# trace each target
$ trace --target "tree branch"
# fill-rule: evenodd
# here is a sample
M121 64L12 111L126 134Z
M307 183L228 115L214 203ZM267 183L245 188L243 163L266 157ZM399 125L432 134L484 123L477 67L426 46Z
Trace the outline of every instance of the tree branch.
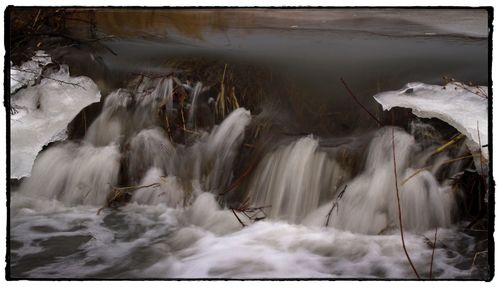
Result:
M397 201L398 209L398 213L400 229L400 234L402 242L403 249L410 265L418 279L420 279L420 276L417 271L410 257L406 248L404 237L403 225L402 218L402 213L400 201L399 191L397 178L396 159L395 149L394 132L394 126L392 129L392 145L393 161L394 169L395 185Z

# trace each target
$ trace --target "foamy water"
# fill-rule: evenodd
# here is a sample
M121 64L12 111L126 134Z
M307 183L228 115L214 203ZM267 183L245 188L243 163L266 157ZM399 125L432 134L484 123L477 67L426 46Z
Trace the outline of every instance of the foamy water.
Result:
M348 170L338 157L319 145L319 139L313 135L297 138L268 151L248 179L249 184L239 189L248 197L250 206L271 206L264 210L266 219L254 222L240 210L231 210L219 194L236 180L234 171L247 129L252 121L251 112L243 108L236 109L220 124L208 131L200 131L186 144L175 144L161 127L157 108L173 109L171 79L145 80L136 92L120 89L107 96L102 112L81 141L69 141L49 147L36 159L32 174L11 197L11 267L13 277L64 278L416 278L402 250L395 188L394 169L398 176L406 247L419 273L425 278L429 274L434 230L439 232L433 260L433 278L471 278L473 267L471 260L475 247L475 239L460 232L460 224L454 224L455 196L448 181L439 182L432 170L423 170L403 184L423 164L430 162L438 167L437 161L429 161L429 148L424 149L412 135L398 128L384 127L371 134L365 152L359 153L363 161L360 172ZM131 201L121 208L103 208L112 189L119 184L120 170L129 184L152 186L130 191ZM201 86L199 82L191 95L189 119L195 119ZM393 165L393 135L397 165Z
M346 278L415 278L402 251L400 236L396 230L380 235L364 235L338 229L289 224L283 221L261 221L243 228L229 210L220 210L211 193L205 193L198 196L192 207L185 209L175 209L162 205L142 205L132 203L118 211L105 211L98 215L96 207L79 207L73 208L59 207L51 213L26 212L14 218L11 227L11 238L22 246L12 250L14 254L22 257L13 260L15 272L30 277L99 278ZM438 228L439 241L434 255L433 278L470 278L470 269L461 269L459 265L467 260L458 250L462 244L469 244L469 252L473 252L473 238L450 229ZM422 276L428 275L432 250L426 239L433 240L434 230L416 234L406 233L406 244L413 261ZM32 262L33 256L44 259L39 265Z

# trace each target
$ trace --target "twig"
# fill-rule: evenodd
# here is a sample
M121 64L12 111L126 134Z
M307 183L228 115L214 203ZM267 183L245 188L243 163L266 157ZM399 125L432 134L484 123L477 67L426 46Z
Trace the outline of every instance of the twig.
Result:
M197 135L202 134L200 132L191 130L186 128L181 129L186 132L194 135Z
M372 114L357 98L354 94L350 89L347 84L343 79L344 78L340 78L340 80L350 95L355 101L365 112L369 114L369 116L373 118L377 123L381 128L383 125L383 123Z
M232 212L242 226L243 227L245 227L246 226L237 215L234 209L231 209Z
M170 126L169 121L168 115L165 111L165 117L167 129L167 133L169 137L170 142L173 143L173 140Z
M477 120L477 131L478 135L479 151L480 171L480 179L483 186L483 189L486 194L487 192L487 184L485 175L484 171L482 149L479 127L479 123ZM481 212L483 208L481 200L479 203L479 207L480 211L476 220L472 222L469 226L472 227L482 215ZM481 198L481 194L479 194L480 199Z
M19 80L11 76L10 75L10 79L15 81L21 84L22 84L22 86L18 88L13 92L10 94L13 95L15 94L19 91L29 86L30 85L21 80Z
M239 212L246 216L247 218L253 222L254 222L267 218L267 214L265 213L263 209L272 207L271 205L255 207L248 207L249 198L248 200L247 198L248 202L245 201L241 207L239 208L230 208L236 212ZM259 217L259 213L260 213L264 216Z
M115 189L123 191L124 190L136 190L144 188L146 188L154 186L158 186L161 184L157 183L151 183L153 184L139 186L135 186L121 187L115 187Z
M335 199L329 212L327 215L326 221L325 223L325 227L328 227L330 218L333 211L336 206L338 210L338 202L342 197L347 187L347 185L345 185L341 192L337 195L336 199Z
M85 109L83 109L83 113L84 129L84 133L87 132L87 127L86 116Z
M53 78L47 76L43 76L41 75L42 78L53 80L58 82L70 85L77 86L85 90L87 90L84 87L78 84L64 81ZM20 69L18 68L12 67L11 69L18 71L30 73L35 75L39 74L37 73L32 71Z
M488 232L488 230L481 229L465 228L464 227L463 231L468 231L483 232Z
M151 183L153 184L138 186L116 187L113 187L112 192L113 193L114 193L113 197L107 199L106 204L97 211L97 215L99 215L101 211L105 208L110 207L115 200L120 196L123 195L125 190L137 190L142 188L146 188L154 186L160 186L160 184L158 183Z
M467 85L460 81L453 79L455 78L450 78L445 76L443 78L446 83L445 85L450 84L454 85L480 97L488 99L488 96L478 85L474 86L473 85L470 81L469 84L470 85ZM475 92L468 88L469 87L475 87L478 91L479 92Z
M481 149L479 150L480 166L481 174L483 182L483 184L485 187L486 190L486 183L484 179L485 177L483 166L483 159ZM478 120L477 122L477 126L478 138L479 148L482 148L481 143L479 127Z
M160 74L148 74L139 72L135 72L132 74L137 75L142 77L146 77L150 79L166 78L170 78L174 73L175 72L171 72Z
M433 155L443 152L446 148L454 144L465 137L465 135L460 133L456 136L455 136L448 142L436 149L432 154Z
M421 172L428 169L432 168L434 166L425 166L427 167L420 168L417 170L411 175L404 180L402 181L401 186L403 186L407 181L415 176ZM441 164L442 165L465 159L470 158L476 157L479 155L477 154L470 154L472 155L468 155L456 158L449 160L446 161Z
M184 110L183 105L180 109L181 113L182 125L183 130L185 131L187 130L186 128L184 115L183 110Z
M100 42L103 39L110 38L114 38L111 36L101 38L91 39L79 39L60 33L50 32L46 32L44 33L31 33L28 35L33 36L44 36L60 37L79 43L87 43L96 42L101 46L107 50L114 55L117 56L117 53L112 50L112 49Z
M41 12L41 9L38 9L38 11L36 15L35 19L32 26L32 28L33 30L36 25Z
M454 85L463 89L471 93L483 98L488 98L487 94L481 89L479 87L475 87L478 89L478 92L475 92L468 88L463 83L459 82L455 82Z
M223 195L228 192L238 187L245 177L249 175L257 165L259 163L256 159L245 171L242 175L241 175L232 183L225 189L220 193L219 194L219 195Z
M486 250L484 251L476 252L473 258L473 260L471 266L472 268L475 264L475 261L477 257L479 254L483 254L489 252Z
M397 201L398 209L398 213L400 228L400 232L402 243L403 249L409 263L418 279L420 279L420 277L407 251L405 243L403 227L402 214L399 192L397 177L396 156L395 151L394 130L394 126L392 129L392 145L393 161L394 169L395 185Z
M435 229L434 241L432 250L431 261L430 266L429 279L432 279L433 267L433 262L435 250L437 238L437 226Z

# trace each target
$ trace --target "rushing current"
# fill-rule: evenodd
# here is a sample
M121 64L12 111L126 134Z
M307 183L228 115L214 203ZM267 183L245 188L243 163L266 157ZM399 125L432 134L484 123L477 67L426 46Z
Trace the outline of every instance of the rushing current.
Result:
M472 271L467 264L474 247L473 238L455 230L454 218L457 197L447 180L439 181L435 175L447 157L430 162L432 166L415 174L418 169L429 162L431 148L423 146L415 138L433 128L416 122L411 133L396 127L382 127L359 141L365 149L349 151L361 160L357 171L345 158L347 145L321 145L323 140L313 135L300 136L277 145L266 153L249 176L247 184L240 189L239 207L230 206L221 195L234 182L238 155L254 115L244 108L235 109L218 125L206 130L199 130L189 143L179 144L173 141L161 125L162 120L156 113L161 105L173 110L171 78L144 79L136 92L121 88L106 96L101 112L90 126L81 140L69 140L49 146L36 159L31 175L12 193L11 208L12 269L14 276L54 278L291 278L410 278L414 276L403 251L400 237L395 172L398 178L400 203L406 246L417 269L427 274L431 260L433 235L436 229L439 237L433 259L433 276L439 278L470 278ZM119 206L106 207L111 191L124 182L135 187L128 189L129 201ZM196 84L189 99L192 104L189 119L194 118L201 84Z

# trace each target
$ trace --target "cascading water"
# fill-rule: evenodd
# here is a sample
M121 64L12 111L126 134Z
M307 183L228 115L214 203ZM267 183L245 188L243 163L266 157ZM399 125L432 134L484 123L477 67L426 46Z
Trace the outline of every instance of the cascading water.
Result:
M375 136L371 142L366 160L364 171L349 182L341 198L336 197L309 217L307 223L318 224L325 223L325 219L333 203L338 199L336 210L329 219L329 224L336 228L353 232L369 234L378 234L392 227L398 227L398 207L396 193L392 146L392 133L391 128L382 128ZM417 169L413 169L410 165L410 157L419 156L417 144L412 136L400 130L394 129L394 145L396 165L396 173L398 177L399 191L403 224L405 230L421 232L437 227L448 227L451 223L451 215L454 209L453 193L447 185L441 186L429 171L424 171L412 176Z
M338 165L324 152L319 151L318 141L309 135L285 147L279 149L268 156L256 170L257 174L252 181L248 191L253 198L256 205L271 205L270 216L274 218L287 220L293 222L299 222L312 211L318 208L322 196L329 196L337 188L344 175Z
M246 133L252 121L251 113L243 107L235 110L209 131L176 128L189 136L183 144L172 140L178 137L163 126L180 106L174 98L173 78L142 79L133 89L118 89L107 96L100 114L88 129L83 140L53 144L38 156L31 174L12 195L11 231L14 273L20 277L119 278L129 277L182 278L221 277L225 278L308 277L386 277L395 278L412 277L400 243L393 160L392 127L384 127L373 133L365 153L358 153L364 164L360 172L348 171L338 156L320 145L319 138L311 135L293 140L266 153L248 178L248 184L238 188L244 198L249 198L251 207L268 206L264 211L267 219L257 221L244 214L244 209L228 208L220 194L236 180L235 171ZM442 159L433 159L414 138L423 129L415 127L411 135L394 127L394 146L403 224L408 248L418 269L427 269L432 250L425 241L438 227L441 241L434 253L435 278L468 277L470 270L461 266L467 259L458 252L464 242L468 246L467 253L473 251L471 237L451 229L456 197L447 181L438 181L436 173ZM130 201L119 209L105 209L113 188L129 187ZM202 84L198 83L191 94L191 105L185 125L194 129L197 105L206 105L200 96ZM41 264L32 264L32 258L51 257ZM66 251L59 251L56 245L67 243ZM418 170L429 162L435 169Z
M81 144L70 142L67 144L59 145L49 149L39 155L35 162L32 172L32 176L21 186L19 194L25 194L30 196L34 199L56 199L68 205L103 205L112 186L117 184L118 175L120 164L120 153L116 145L111 145L103 147L96 147L85 142Z

